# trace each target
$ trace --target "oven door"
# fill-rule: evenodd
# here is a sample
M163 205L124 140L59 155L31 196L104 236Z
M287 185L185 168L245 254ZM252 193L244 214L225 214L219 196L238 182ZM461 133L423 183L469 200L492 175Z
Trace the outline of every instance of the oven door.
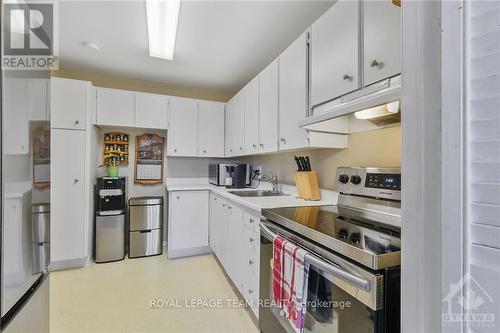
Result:
M330 332L335 333L384 332L383 287L383 274L375 274L351 263L275 225L268 222L261 221L261 260L260 293L264 303L270 305L261 308L259 314L261 331L265 333L270 332L294 332L291 326L286 319L282 317L272 301L272 241L275 235L279 234L309 251L306 260L310 265L308 282L307 309L305 320L304 332Z

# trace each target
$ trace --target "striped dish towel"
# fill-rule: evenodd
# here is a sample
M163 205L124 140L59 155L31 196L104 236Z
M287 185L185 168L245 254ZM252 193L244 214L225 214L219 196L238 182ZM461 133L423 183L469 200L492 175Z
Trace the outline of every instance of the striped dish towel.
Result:
M273 295L276 306L280 309L280 313L284 318L288 319L295 332L300 333L303 331L306 308L307 292L307 286L309 266L304 260L306 251L292 243L287 241L281 236L276 236L273 243Z

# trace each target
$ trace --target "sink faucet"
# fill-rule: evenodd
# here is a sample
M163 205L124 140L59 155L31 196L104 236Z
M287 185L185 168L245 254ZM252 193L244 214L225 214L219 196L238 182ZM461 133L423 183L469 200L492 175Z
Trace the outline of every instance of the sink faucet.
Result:
M261 176L261 179L271 182L272 188L272 192L275 193L279 192L278 187L279 187L277 174L273 171L271 176L265 175L265 174Z

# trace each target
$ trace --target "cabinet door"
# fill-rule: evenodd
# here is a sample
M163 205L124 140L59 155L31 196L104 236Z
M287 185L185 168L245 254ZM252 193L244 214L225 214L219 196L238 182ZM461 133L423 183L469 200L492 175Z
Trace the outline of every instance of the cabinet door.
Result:
M240 292L242 291L242 282L244 266L242 248L243 228L242 224L243 220L243 211L238 207L229 202L228 205L228 215L227 242L228 246L227 257L228 266L226 270L231 279Z
M359 37L359 1L340 0L336 3L312 25L311 44L311 105L316 105L335 98L360 87L360 82L358 70L359 62L359 49L358 45Z
M26 94L26 81L18 79L5 79L4 84L3 119L2 123L3 135L3 154L27 154L29 151L29 131L28 114Z
M45 121L49 119L48 110L48 94L49 80L39 79L27 79L28 117L29 121Z
M103 88L97 88L97 125L133 127L134 125L135 101L135 93L131 91Z
M198 101L198 156L209 157L224 157L224 103L205 101Z
M195 99L179 98L171 98L169 101L169 113L170 117L169 126L168 154L171 156L197 156L197 103Z
M298 127L298 122L306 117L307 113L307 56L306 33L303 33L300 37L289 46L279 57L279 134L280 138L279 147L280 150L294 149L307 147L306 131L302 128Z
M278 150L278 69L278 58L262 71L259 77L259 152L263 153L274 152Z
M169 227L168 246L170 250L194 249L208 246L209 233L209 223L208 219L209 207L209 191L175 191L170 193L169 208Z
M136 93L135 98L135 118L134 127L142 128L163 129L167 129L168 125L168 119L167 115L168 101L167 96L157 95L158 94Z
M85 157L85 131L60 129L51 129L51 136L51 236L50 245L52 262L75 259L84 257L85 221L85 191L84 187Z
M210 210L209 219L210 217L209 224L209 243L212 250L214 254L218 257L219 255L218 243L219 231L220 220L219 219L218 197L211 193L210 196Z
M233 131L234 107L234 98L232 99L226 103L225 120L225 157L228 157L233 156L233 145L234 147Z
M259 80L256 76L244 89L244 154L254 154L258 152L259 134Z
M240 91L234 98L234 109L231 111L233 112L232 119L231 137L233 141L232 148L233 146L233 155L239 156L244 154L245 131L244 104L244 91Z
M229 245L228 242L229 238L228 237L228 202L222 198L218 198L218 210L219 222L217 230L218 238L217 240L218 244L217 248L219 253L217 255L219 260L226 271L228 270L228 253L227 255Z
M51 116L50 116L52 128L70 129L86 129L87 100L88 90L90 83L85 81L76 80L52 77L50 91Z
M370 0L363 1L364 29L364 56L363 60L364 74L364 86L381 80L401 73L401 8L393 4L391 0Z

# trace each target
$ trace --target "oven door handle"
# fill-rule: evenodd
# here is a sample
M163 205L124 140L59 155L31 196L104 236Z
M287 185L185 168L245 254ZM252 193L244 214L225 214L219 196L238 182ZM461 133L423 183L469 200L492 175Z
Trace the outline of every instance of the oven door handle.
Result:
M322 259L310 252L306 252L305 257L305 261L314 266L344 281L368 292L372 291L371 290L371 286L369 281L365 279L344 270L339 267L328 262ZM267 226L260 222L260 228L267 236L273 240L279 234L277 234L270 230Z

